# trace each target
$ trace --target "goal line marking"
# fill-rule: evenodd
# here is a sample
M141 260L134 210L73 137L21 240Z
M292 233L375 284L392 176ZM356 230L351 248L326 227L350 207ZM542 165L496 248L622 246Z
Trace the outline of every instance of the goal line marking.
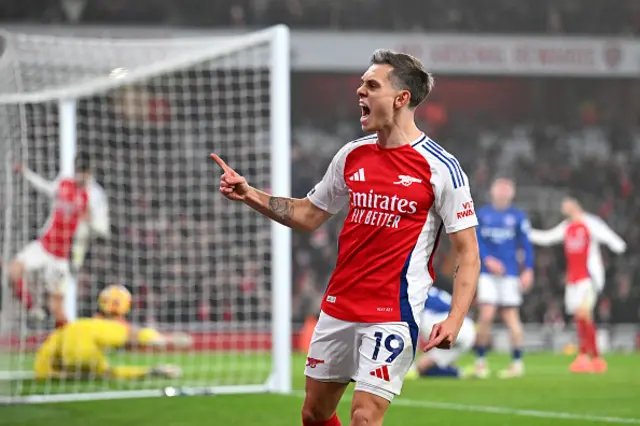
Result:
M618 424L640 424L640 418L629 418L609 416L604 416L563 412L518 409L503 407L484 405L477 405L407 399L398 398L393 401L392 405L409 407L438 409L443 410L487 413L499 415L509 415L513 416L571 420ZM300 391L294 391L293 394L297 397L304 397L304 392ZM352 400L352 396L347 396L341 400L345 402Z

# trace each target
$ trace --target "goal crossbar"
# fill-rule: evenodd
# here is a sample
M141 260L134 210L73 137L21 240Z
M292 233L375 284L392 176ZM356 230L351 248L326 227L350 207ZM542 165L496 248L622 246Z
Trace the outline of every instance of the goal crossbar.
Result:
M126 84L133 84L174 70L191 66L200 62L204 59L210 60L232 54L241 49L274 41L283 40L288 44L289 33L288 28L282 25L243 35L192 38L188 40L164 39L125 41L121 41L123 45L134 44L138 46L164 44L175 47L190 47L191 51L146 65L141 69L131 70L121 78L115 79L106 74L96 78L76 84L30 93L8 94L0 94L0 105L36 103L68 99L76 99L92 95L98 92L105 92ZM11 43L7 45L8 52L7 59L11 58ZM5 38L9 39L15 35L4 33ZM4 66L2 56L0 56L0 67ZM60 39L75 40L67 37L55 37ZM91 40L98 42L105 40L96 38ZM194 49L194 44L201 45ZM0 31L0 37L4 36ZM280 48L276 47L275 52Z

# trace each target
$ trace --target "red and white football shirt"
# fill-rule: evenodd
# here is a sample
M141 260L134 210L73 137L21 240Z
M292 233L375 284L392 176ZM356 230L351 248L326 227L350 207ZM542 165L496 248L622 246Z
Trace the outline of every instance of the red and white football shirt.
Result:
M591 279L597 289L601 290L604 286L605 271L600 250L600 245L605 243L614 253L623 253L626 249L626 243L598 217L591 214L584 214L582 220L576 221L565 220L552 229L544 231L540 230L532 230L529 237L533 243L538 245L547 246L563 242L567 267L566 275L567 279L567 285L574 285L586 279Z
M339 212L345 204L350 203L349 212L340 235L337 264L328 286L322 306L324 313L344 321L369 323L406 322L417 333L418 319L434 278L432 259L442 228L449 234L477 225L467 177L454 157L424 135L412 143L387 150L377 145L377 136L373 135L347 144L335 156L322 180L307 194L310 201L319 208L333 214Z
M67 259L70 257L75 232L81 220L85 219L88 210L89 196L87 189L78 185L74 179L68 178L57 181L57 187L54 195L52 212L41 236L39 240L45 250L56 257Z
M585 223L581 221L579 222L573 222L568 224L565 229L564 248L567 265L567 283L572 284L577 283L583 280L590 278L590 273L588 268L590 248L592 247L589 229Z

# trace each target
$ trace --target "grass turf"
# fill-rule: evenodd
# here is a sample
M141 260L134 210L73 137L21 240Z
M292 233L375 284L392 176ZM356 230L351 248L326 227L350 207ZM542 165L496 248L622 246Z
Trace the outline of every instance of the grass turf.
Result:
M565 425L640 424L640 357L636 355L608 355L610 371L603 375L573 375L567 372L569 357L547 354L531 354L526 357L527 376L521 379L501 380L494 378L483 380L422 379L406 382L402 394L389 409L385 425L390 426L433 424L443 425ZM304 357L296 356L293 361L295 394L286 396L267 394L161 398L9 406L0 408L0 426L114 426L139 426L143 425L174 426L218 425L263 426L300 425L299 413L302 400ZM259 372L269 363L263 358L244 359L240 356L202 354L167 357L163 355L162 362L172 361L180 363L185 370L187 382L214 381L222 385L230 380L242 381L252 376L246 371ZM81 382L66 390L94 391L98 388L122 388L123 384L101 384ZM22 392L55 392L63 389L27 382ZM344 424L348 424L350 389L338 412ZM490 357L491 366L497 368L507 365L507 357ZM160 388L167 383L155 382L145 384Z

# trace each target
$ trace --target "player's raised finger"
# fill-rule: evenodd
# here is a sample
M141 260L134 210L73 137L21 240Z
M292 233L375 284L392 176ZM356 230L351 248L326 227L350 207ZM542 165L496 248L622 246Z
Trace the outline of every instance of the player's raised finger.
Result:
M423 347L423 351L426 352L436 347L441 344L444 339L445 335L441 333L441 328L439 324L436 324L433 328L427 342Z
M434 338L435 339L430 339L423 348L423 352L427 352L435 348L440 346L445 338L445 335L439 335Z
M236 173L215 153L211 153L210 156L223 170L226 174L232 175Z

